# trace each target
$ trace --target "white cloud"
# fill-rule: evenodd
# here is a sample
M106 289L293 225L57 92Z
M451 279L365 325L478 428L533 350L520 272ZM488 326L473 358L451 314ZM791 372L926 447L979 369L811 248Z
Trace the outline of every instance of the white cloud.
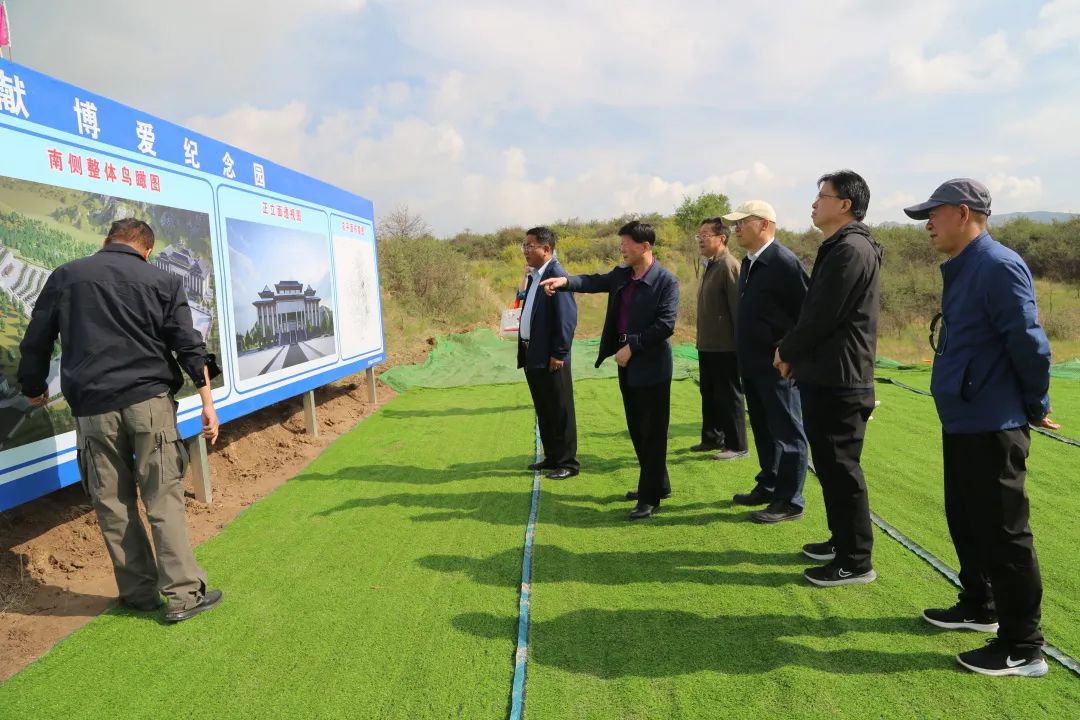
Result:
M890 63L896 79L902 88L908 92L918 94L973 92L985 91L989 89L1000 90L1017 82L1021 76L1023 64L1019 56L1010 48L1004 32L997 32L981 40L976 47L968 51L950 51L926 58L923 47L910 45L897 47L891 54Z
M992 197L1016 201L1033 201L1041 199L1043 188L1042 180L1039 176L1020 177L999 172L988 177L986 184L991 192Z
M1075 50L1080 49L1080 0L1053 0L1044 5L1039 11L1039 22L1036 27L1026 32L1025 37L1029 45L1037 52L1051 52L1070 45Z

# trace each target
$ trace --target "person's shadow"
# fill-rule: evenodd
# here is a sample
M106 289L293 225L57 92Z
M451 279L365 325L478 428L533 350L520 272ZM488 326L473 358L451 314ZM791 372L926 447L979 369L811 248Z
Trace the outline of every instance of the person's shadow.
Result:
M115 604L116 597L82 593L44 582L23 568L25 564L22 556L5 549L0 551L0 612L8 615L65 617L92 616L102 613Z
M859 638L845 638L844 649L818 650L819 639L864 633L880 638L890 634L930 635L930 629L913 617L823 618L778 614L708 616L685 611L653 609L631 610L583 609L531 624L529 661L603 679L623 677L659 678L709 671L731 675L760 674L792 665L834 674L887 674L949 667L948 659L942 653L901 651L865 648ZM466 613L453 618L452 625L459 630L483 638L512 638L518 619L481 613Z
M579 582L601 585L624 585L638 583L697 583L709 585L733 585L772 587L804 583L797 569L806 566L806 559L794 552L754 552L741 550L707 551L680 550L649 552L574 552L555 545L536 545L533 551L535 580L542 583ZM494 586L505 586L514 580L506 575L506 568L520 568L521 550L515 548L488 558L477 558L460 555L428 555L415 561L424 568L447 573L466 573L477 583ZM791 567L788 571L757 572L721 570L717 568L744 564L757 568L768 565Z

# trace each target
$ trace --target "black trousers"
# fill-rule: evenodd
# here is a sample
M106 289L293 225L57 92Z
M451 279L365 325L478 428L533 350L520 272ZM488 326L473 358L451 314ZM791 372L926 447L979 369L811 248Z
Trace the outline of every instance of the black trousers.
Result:
M834 563L847 570L864 573L872 568L873 531L869 513L868 493L864 475L860 464L867 422L874 408L873 390L857 391L800 384L804 424L816 473L821 484L828 525L836 552Z
M1015 647L1039 648L1044 641L1040 630L1042 587L1041 576L1029 522L1029 503L1024 488L1030 436L1027 426L995 432L967 434L942 434L946 517L960 564L960 578L963 588L959 596L960 604L973 610L996 611L999 623L998 637Z
M699 352L699 373L702 415L701 443L720 445L729 450L741 452L747 450L745 407L737 360L736 352Z
M547 368L525 368L525 374L535 409L545 457L544 462L548 467L578 470L576 420L571 370L568 365L553 373Z
M776 373L742 377L760 470L755 479L759 487L772 493L773 497L804 508L803 491L808 464L806 436L804 432L799 390L791 380L785 380Z
M659 506L662 495L669 493L671 489L666 464L667 445L670 411L670 379L657 384L644 387L632 387L627 384L625 369L620 368L618 374L627 425L640 468L637 492L639 502Z

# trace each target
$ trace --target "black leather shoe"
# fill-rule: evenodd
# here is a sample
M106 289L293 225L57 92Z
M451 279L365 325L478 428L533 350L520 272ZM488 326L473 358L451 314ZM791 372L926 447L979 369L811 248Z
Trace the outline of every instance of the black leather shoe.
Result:
M552 468L545 461L538 462L532 463L527 466L527 469L533 472Z
M763 524L771 524L791 520L797 520L803 518L803 509L785 501L781 500L777 500L769 504L767 508L751 513L750 517L753 522Z
M563 479L575 476L579 474L578 470L570 468L558 468L547 474L546 478L555 479Z
M701 442L690 447L689 449L694 452L705 452L718 451L724 449L722 445L714 443L705 442Z
M638 501L639 496L637 491L627 491L625 495L625 499L631 501ZM669 499L672 495L670 491L669 491L659 496L663 499Z
M143 612L150 612L158 609L164 604L160 598L154 599L130 599L121 597L119 600L119 605L126 609Z
M644 503L639 503L631 512L629 516L630 520L635 520L649 518L657 511L659 506L655 506Z
M191 608L167 612L164 619L169 623L174 623L189 619L201 613L205 612L214 608L221 602L223 595L222 590L208 590L197 605Z
M733 501L736 504L749 506L766 505L772 502L772 493L756 487L749 493L734 494Z

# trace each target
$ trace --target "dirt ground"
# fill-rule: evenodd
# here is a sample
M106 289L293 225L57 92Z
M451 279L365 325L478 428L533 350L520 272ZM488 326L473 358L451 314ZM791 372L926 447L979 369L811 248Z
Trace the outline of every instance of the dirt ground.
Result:
M116 585L94 512L78 484L0 514L0 683L51 649L56 643L115 603ZM300 472L334 439L346 432L394 395L391 389L379 383L377 405L370 404L365 376L356 375L316 390L318 438L306 433L301 397L292 398L222 426L221 435L209 455L213 487L213 502L209 507L194 500L188 475L188 528L192 543L197 545L216 534L242 510Z

